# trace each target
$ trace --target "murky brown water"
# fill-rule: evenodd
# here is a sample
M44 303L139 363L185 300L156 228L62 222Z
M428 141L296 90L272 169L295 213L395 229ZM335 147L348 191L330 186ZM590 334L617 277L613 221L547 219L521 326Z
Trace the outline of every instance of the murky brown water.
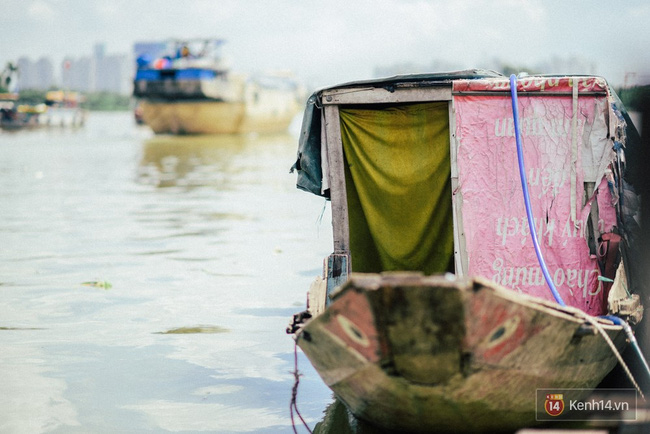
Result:
M91 113L86 126L79 130L0 131L0 433L225 432L290 433L289 403L293 381L293 340L283 332L293 313L304 308L306 290L331 250L331 226L325 201L295 189L295 177L287 172L295 157L298 133L270 136L154 137L146 128L134 126L130 113ZM313 428L333 398L302 354L298 407Z

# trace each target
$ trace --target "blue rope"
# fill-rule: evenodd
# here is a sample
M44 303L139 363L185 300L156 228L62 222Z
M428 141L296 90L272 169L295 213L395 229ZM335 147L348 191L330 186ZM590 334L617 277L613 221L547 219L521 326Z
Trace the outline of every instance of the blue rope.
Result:
M557 303L564 307L566 305L556 288L553 282L543 257L538 241L534 219L532 213L524 163L520 132L519 121L517 93L517 78L513 73L510 77L510 85L515 134L518 158L519 170L527 216L531 236L535 251L545 279Z
M625 333L639 360L641 361L647 375L650 379L650 367L643 354L640 348L637 340L630 326L627 322L617 316L611 315L600 316L613 322L614 324L622 326Z

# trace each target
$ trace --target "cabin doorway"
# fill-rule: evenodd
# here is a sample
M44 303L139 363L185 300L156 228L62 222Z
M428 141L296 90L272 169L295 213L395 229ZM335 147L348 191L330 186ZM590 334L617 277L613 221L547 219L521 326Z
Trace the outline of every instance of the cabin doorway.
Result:
M341 136L345 162L345 176L349 223L349 237L352 272L406 271L420 271L428 275L454 271L454 249L450 149L449 101L437 102L379 105L340 106Z

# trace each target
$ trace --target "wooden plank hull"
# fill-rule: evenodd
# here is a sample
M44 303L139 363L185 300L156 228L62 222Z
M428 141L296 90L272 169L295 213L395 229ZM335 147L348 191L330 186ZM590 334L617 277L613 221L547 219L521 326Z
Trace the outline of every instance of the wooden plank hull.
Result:
M152 128L155 133L184 134L228 134L253 132L264 133L284 132L298 111L294 101L288 101L275 107L271 106L257 107L242 101L221 102L208 100L202 101L152 101L142 100L140 105L143 121Z
M616 364L616 358L601 335L585 330L585 319L581 315L535 298L518 294L482 279L456 279L400 273L376 275L355 275L335 294L333 303L321 314L307 322L297 336L297 342L326 383L356 416L386 429L422 432L435 430L488 432L517 429L535 424L536 388L594 388ZM619 326L602 325L619 349L625 345L624 334Z
M197 134L202 133L211 134L234 133L238 132L244 113L244 103L232 103L204 101L198 102L162 102L142 101L140 105L144 122L157 134L167 133L174 134Z
M82 127L85 123L87 115L87 111L80 108L56 107L50 107L41 112L31 113L16 112L4 114L0 120L0 127L7 130L27 129L41 127L56 127L73 128Z

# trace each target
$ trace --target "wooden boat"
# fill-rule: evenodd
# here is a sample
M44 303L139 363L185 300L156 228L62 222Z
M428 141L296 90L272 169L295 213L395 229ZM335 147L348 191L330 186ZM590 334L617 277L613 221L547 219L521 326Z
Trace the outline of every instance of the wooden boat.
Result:
M639 207L633 189L636 174L633 159L625 166L625 153L633 157L638 137L620 102L601 77L531 76L516 81L521 109L522 160L529 164L525 177L531 195L528 201L533 217L527 220L519 169L509 78L490 71L473 70L450 73L402 76L340 85L315 92L307 101L297 161L298 188L331 199L334 252L325 260L323 274L310 287L307 310L295 316L289 330L322 378L354 415L384 429L414 432L451 431L487 432L506 431L535 425L545 403L536 401L540 389L574 389L575 399L582 399L615 367L627 342L624 326L638 324L643 313L634 247L638 231L634 217ZM541 259L536 255L529 220L539 236ZM544 267L558 296L554 298L545 281Z
M22 114L17 110L19 97L18 93L2 93L0 96L0 127L7 130L21 128L25 126L26 120L30 120L32 116L28 114ZM36 125L36 116L34 119L29 122Z
M134 95L137 99L142 120L157 133L186 134L211 134L261 132L281 132L286 130L298 111L299 86L288 74L271 74L256 78L232 73L222 60L219 50L224 41L214 39L196 40L176 40L159 43L139 43L135 45L138 66L134 81Z
M59 91L48 91L45 96L44 102L36 104L21 103L19 94L13 94L13 98L6 98L0 108L0 125L3 129L10 130L41 127L79 127L84 126L88 111L82 107L83 97L76 92Z
M43 125L50 126L75 127L80 127L84 125L87 117L87 110L81 106L85 101L85 97L78 92L57 90L46 92L45 103L47 109L45 115L39 117L39 119Z

